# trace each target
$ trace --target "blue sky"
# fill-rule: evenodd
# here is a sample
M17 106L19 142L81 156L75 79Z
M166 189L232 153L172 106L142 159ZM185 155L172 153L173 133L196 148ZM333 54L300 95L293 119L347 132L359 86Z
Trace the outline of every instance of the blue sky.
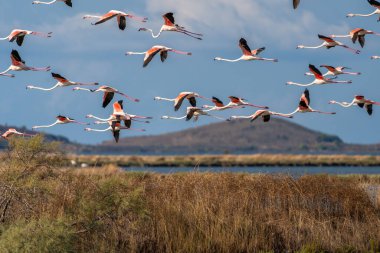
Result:
M356 107L346 109L328 104L328 100L351 101L355 94L362 94L373 100L380 101L378 73L380 61L370 61L370 55L380 55L380 37L367 35L367 44L360 55L355 55L341 48L312 50L295 50L297 44L320 45L317 34L347 34L351 29L359 27L380 32L380 23L376 22L377 17L363 18L345 18L346 13L370 13L374 9L365 1L349 0L343 1L324 0L318 1L304 0L295 12L291 7L291 1L279 0L207 0L148 0L136 1L114 0L73 0L74 7L70 8L61 3L50 5L32 5L30 0L9 1L1 0L0 17L0 37L5 37L12 29L19 28L54 33L52 38L27 37L21 49L14 43L0 40L0 69L6 69L10 62L9 55L12 49L17 49L24 60L31 66L52 66L52 70L73 81L92 82L113 86L130 95L141 99L140 103L125 102L125 108L128 113L154 116L150 125L134 124L147 129L146 134L158 134L211 123L216 119L201 118L197 123L189 122L160 120L161 115L183 116L185 108L175 114L171 103L153 100L153 96L174 97L181 91L194 91L208 97L215 96L226 102L229 95L241 96L253 103L270 106L271 110L285 113L292 112L297 105L303 88L285 85L286 81L309 83L313 78L304 76L309 63L317 65L325 64L350 67L363 73L360 77L341 76L341 80L352 79L354 84L317 86L311 87L311 107L327 111L336 111L337 115L299 114L291 121L312 129L331 134L336 134L348 143L379 143L380 108L376 108L372 118ZM1 124L32 127L34 125L51 124L58 113L83 121L88 113L106 118L112 111L111 107L101 108L101 94L92 94L84 92L73 92L71 88L63 88L48 92L24 89L30 84L48 87L56 84L48 72L16 72L16 78L0 77L0 106ZM185 26L190 30L204 34L204 41L199 41L178 33L166 33L154 40L149 33L136 31L142 26L153 28L155 32L163 25L161 15L170 11L174 12L177 23ZM126 31L120 31L114 20L92 27L91 21L81 19L84 14L103 14L112 9L124 11L150 18L146 24L128 20ZM280 63L262 62L240 62L236 63L214 62L213 57L238 58L242 54L237 44L240 37L246 38L251 48L266 46L263 57L278 58ZM80 125L71 124L58 126L45 130L50 133L64 135L75 141L85 143L97 143L111 138L111 133L86 133ZM142 68L143 56L125 56L125 51L144 51L156 44L194 53L191 57L171 54L163 65L158 58L153 60L147 68ZM242 115L252 114L254 110L246 109L214 113L221 116ZM130 136L136 133L125 131L122 136ZM338 39L352 46L349 39Z

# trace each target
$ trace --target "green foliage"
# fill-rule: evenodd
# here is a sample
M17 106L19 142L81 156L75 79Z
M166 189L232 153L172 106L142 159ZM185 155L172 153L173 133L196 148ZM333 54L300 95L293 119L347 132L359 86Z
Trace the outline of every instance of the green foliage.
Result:
M49 253L64 253L75 252L73 247L74 237L72 229L64 224L62 221L52 220L41 218L43 219L28 221L16 221L6 228L2 227L0 238L0 252L5 253Z

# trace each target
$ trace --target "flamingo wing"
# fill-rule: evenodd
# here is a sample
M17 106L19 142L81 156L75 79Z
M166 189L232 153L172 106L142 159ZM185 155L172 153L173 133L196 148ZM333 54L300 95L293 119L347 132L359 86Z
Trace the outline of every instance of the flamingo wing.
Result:
M263 121L265 122L269 122L271 117L271 116L269 113L268 115L264 115L263 117Z
M380 2L379 2L375 0L368 0L368 3L374 7L378 9L380 9Z
M68 80L60 75L56 73L51 73L52 77L58 81L59 82L64 83L68 82Z
M216 97L212 97L212 101L215 105L217 107L223 107L224 105L222 101Z
M65 0L65 4L70 7L72 7L72 0Z
M117 20L118 18L118 25L120 30L125 30L126 26L126 17L124 16L118 15Z
M118 14L113 12L109 12L107 13L100 18L94 25L97 25L105 22L109 20L118 15Z
M188 121L193 117L195 112L200 109L196 108L188 108L187 110L186 121Z
M69 118L65 116L61 115L59 115L55 118L58 119L60 121L65 122L63 121L69 120Z
M299 106L302 107L308 108L310 103L310 95L308 89L305 89L305 90L300 99Z
M152 48L146 52L144 59L143 67L146 67L157 53L161 51L161 49L156 47L154 47Z
M331 38L323 35L318 34L319 39L323 40L329 43L332 43L336 41Z
M124 123L125 127L130 128L132 123L131 119L130 118L125 120L124 119Z
M314 75L316 79L323 79L323 75L322 74L319 70L320 69L317 69L314 65L310 64L309 65L309 69Z
M366 110L369 115L372 115L373 111L373 105L371 104L365 104L365 106Z
M361 46L363 48L365 44L365 35L359 35L358 38L359 43Z
M325 68L331 72L335 72L336 70L336 68L332 66L328 65L320 65L320 67L324 67Z
M255 56L259 55L259 54L267 48L264 47L262 47L251 51L251 54Z
M25 64L25 61L23 61L19 54L17 50L12 50L11 54L11 58L12 64L17 66L17 64L18 66L20 62L24 64Z
M239 41L239 46L241 49L244 55L250 55L248 56L252 55L251 49L249 47L246 40L243 38L242 37Z
M181 93L175 100L174 108L176 112L177 111L178 111L182 104L184 100L189 94L185 93Z
M298 6L300 2L300 0L293 0L293 7L295 10Z
M113 130L113 135L116 143L118 143L120 135L120 130Z
M256 111L254 115L252 117L250 121L251 122L255 121L255 120L261 116L263 116L261 115L267 111L263 110L259 110L257 111Z
M22 46L25 36L26 35L19 35L18 37L17 35L16 42L18 46Z
M168 51L164 50L163 49L160 53L160 57L162 62L163 62L167 59L168 55Z
M175 20L173 15L175 15L171 12L164 14L163 16L165 24L165 25L170 26L174 26L175 24Z
M114 96L114 92L104 92L103 99L102 107L104 108L110 103Z
M193 97L188 97L189 103L194 107L196 107L196 98L192 96Z
M230 96L228 97L232 103L240 103L240 98L234 96Z
M113 113L116 114L120 114L118 113L123 112L123 100L120 100L114 103L113 104Z

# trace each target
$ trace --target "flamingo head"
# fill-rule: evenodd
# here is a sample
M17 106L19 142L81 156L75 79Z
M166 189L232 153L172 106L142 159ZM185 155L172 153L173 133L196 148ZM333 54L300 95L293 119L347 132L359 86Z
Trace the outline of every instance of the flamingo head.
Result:
M138 32L139 31L147 31L149 29L145 28L139 28Z
M162 116L161 119L169 119L169 117L167 116Z
M337 102L333 100L332 100L327 103L331 104L336 104Z
M303 45L299 45L295 48L298 49L302 49L306 47Z
M213 59L219 61L223 58L220 57L216 57Z
M345 16L347 17L354 17L356 15L354 14L350 13Z
M94 116L90 114L86 115L86 118L93 118Z
M25 89L31 89L35 87L31 85L29 85L25 87L27 88Z
M83 130L88 131L92 131L92 129L90 128L86 128Z

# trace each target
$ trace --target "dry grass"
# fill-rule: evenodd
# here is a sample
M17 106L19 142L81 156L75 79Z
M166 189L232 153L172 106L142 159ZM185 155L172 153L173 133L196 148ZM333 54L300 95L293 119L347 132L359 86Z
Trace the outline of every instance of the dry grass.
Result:
M258 154L254 155L201 155L179 156L111 156L91 155L71 156L70 159L76 160L80 163L87 163L93 166L99 166L109 164L114 164L120 166L179 166L183 167L206 166L283 166L340 166L344 165L355 166L380 166L380 156L370 156L358 155L354 156L348 155L292 155L270 154Z
M9 156L9 160L2 164L0 170L0 252L260 252L375 252L380 250L380 209L369 197L365 189L369 185L379 185L379 178L367 177L305 176L297 179L282 175L259 175L224 173L190 173L165 175L148 173L126 173L113 166L83 169L60 169L52 154L44 161L44 148L30 157L32 150L21 152L17 148L25 149L28 143L18 146L17 142ZM17 154L26 155L31 159L18 161Z

